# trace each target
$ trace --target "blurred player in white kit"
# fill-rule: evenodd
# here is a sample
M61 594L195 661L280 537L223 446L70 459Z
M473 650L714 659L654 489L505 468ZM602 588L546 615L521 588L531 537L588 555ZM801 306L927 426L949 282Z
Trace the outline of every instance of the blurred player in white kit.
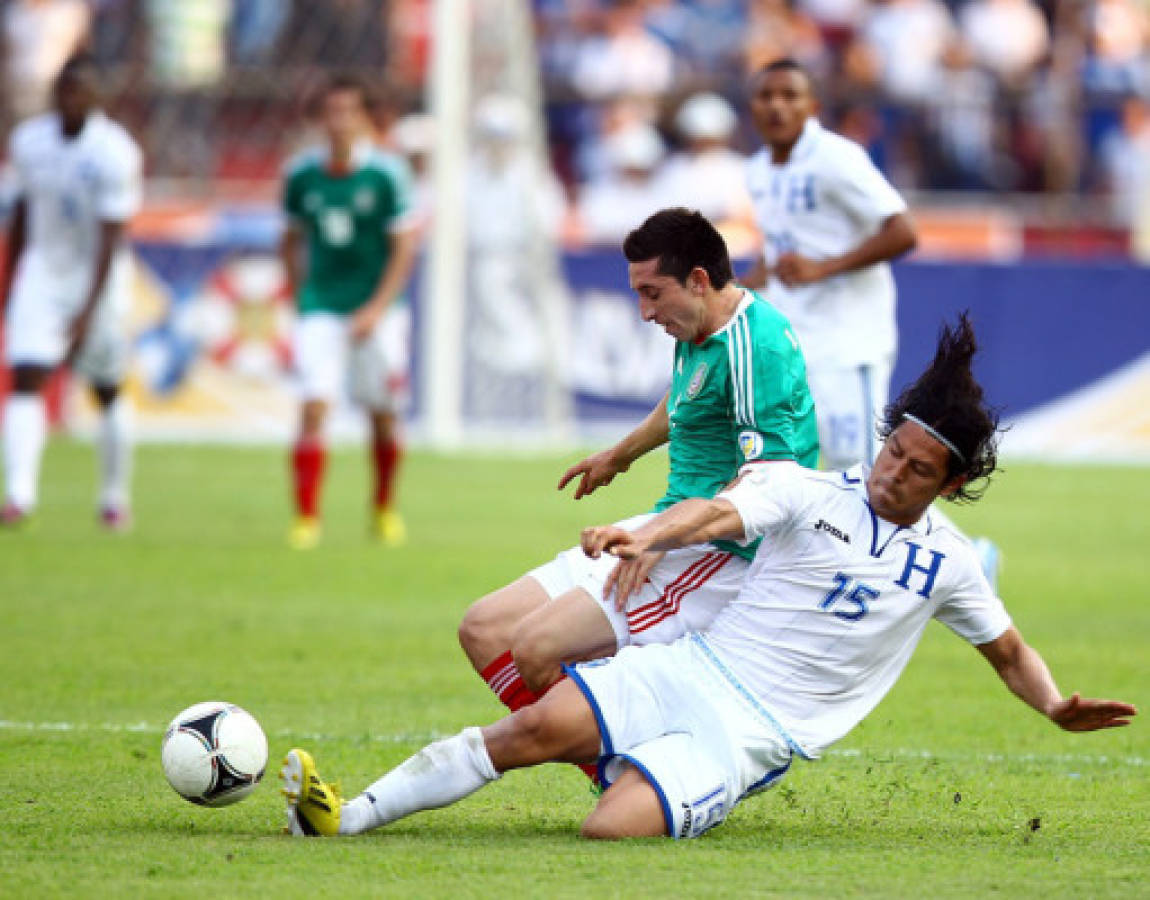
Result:
M873 461L877 452L876 427L885 407L896 350L895 286L888 262L913 249L917 238L904 201L878 170L861 146L822 127L816 118L818 104L810 74L786 58L763 67L750 80L750 103L753 122L767 145L748 161L747 178L758 225L764 237L763 255L741 281L752 290L770 285L765 295L792 322L806 355L810 388L815 402L824 468L839 469Z
M12 390L3 411L3 448L6 494L1 520L7 525L19 525L37 506L39 470L48 428L41 390L53 370L65 365L90 382L102 415L97 440L100 463L99 509L102 523L110 529L124 529L130 522L129 488L132 451L128 405L120 396L130 351L125 319L130 305L131 265L124 239L126 224L139 208L141 197L141 152L127 131L99 110L97 70L88 59L75 58L66 65L53 86L53 110L23 122L11 134L8 158L16 199L8 239L7 265L0 286L0 301L6 300L4 361L12 372Z

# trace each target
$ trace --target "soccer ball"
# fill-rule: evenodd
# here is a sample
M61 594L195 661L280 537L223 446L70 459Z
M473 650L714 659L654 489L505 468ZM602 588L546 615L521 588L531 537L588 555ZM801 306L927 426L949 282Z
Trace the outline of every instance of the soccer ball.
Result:
M202 702L189 707L175 717L165 732L162 747L162 765L168 781L174 790L190 802L213 807L230 805L249 795L262 778L268 758L267 740L258 722L242 708L226 702Z

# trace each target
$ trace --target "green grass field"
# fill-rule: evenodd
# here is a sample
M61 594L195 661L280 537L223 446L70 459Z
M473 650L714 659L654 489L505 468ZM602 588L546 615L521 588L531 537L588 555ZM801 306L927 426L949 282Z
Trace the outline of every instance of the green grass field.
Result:
M495 460L412 454L404 471L403 500L413 540L403 551L383 551L365 540L364 462L349 450L331 460L326 543L305 555L283 547L287 513L284 454L273 449L146 447L138 454L137 527L129 536L105 536L93 524L91 448L57 441L45 461L43 508L30 531L0 535L0 602L4 636L0 667L0 892L6 896L162 894L166 896L454 896L884 895L1145 896L1150 892L1150 721L1094 735L1063 734L1011 697L979 655L938 625L932 625L901 682L870 718L821 762L797 765L778 789L744 803L724 825L692 844L650 839L603 846L578 839L578 824L594 802L581 773L557 765L513 774L453 808L422 814L357 840L301 841L281 836L282 808L273 773L283 752L297 742L315 750L323 772L353 793L431 738L498 717L501 709L467 665L455 642L455 625L468 602L574 542L578 528L643 509L658 492L665 460L652 458L602 493L576 504L553 488L568 458ZM1025 636L1044 653L1063 689L1125 699L1148 709L1150 470L1029 467L1010 465L982 505L954 512L969 531L992 534L1008 555L1002 593ZM160 731L178 709L205 699L227 699L249 708L264 724L272 749L269 777L251 799L223 811L193 807L168 789L159 766Z

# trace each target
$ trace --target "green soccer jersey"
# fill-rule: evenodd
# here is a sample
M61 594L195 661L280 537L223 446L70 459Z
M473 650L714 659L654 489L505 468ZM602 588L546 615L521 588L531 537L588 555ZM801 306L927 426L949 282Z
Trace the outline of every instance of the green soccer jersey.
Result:
M658 512L688 497L712 497L734 478L743 463L754 460L793 460L806 467L816 467L819 449L814 406L807 383L804 357L787 319L767 302L749 291L726 326L700 343L677 341L672 379L667 402L670 429L668 490L654 508ZM749 559L755 548L717 541L715 545Z
M370 299L390 258L390 233L400 227L411 210L411 177L406 161L363 142L355 147L351 172L335 175L328 169L326 152L320 149L300 153L288 166L284 180L283 205L286 212L307 238L306 274L296 292L300 313L323 311L348 315Z

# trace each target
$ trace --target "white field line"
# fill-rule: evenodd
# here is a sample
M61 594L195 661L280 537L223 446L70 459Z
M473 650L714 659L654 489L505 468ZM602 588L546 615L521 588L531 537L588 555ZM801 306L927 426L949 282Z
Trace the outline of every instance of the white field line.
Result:
M889 757L899 758L974 761L996 764L1025 763L1094 765L1100 766L1143 767L1150 766L1150 760L1141 756L1084 754L984 753L969 754L955 753L936 753L925 749L899 748L890 750L830 749L827 755L832 757L881 759ZM61 733L84 732L162 734L164 727L143 721L134 723L93 723L58 721L20 721L0 719L0 732L57 732ZM423 745L450 735L440 732L370 734L366 736L371 743ZM345 740L356 736L281 730L272 734L275 738L317 742Z

